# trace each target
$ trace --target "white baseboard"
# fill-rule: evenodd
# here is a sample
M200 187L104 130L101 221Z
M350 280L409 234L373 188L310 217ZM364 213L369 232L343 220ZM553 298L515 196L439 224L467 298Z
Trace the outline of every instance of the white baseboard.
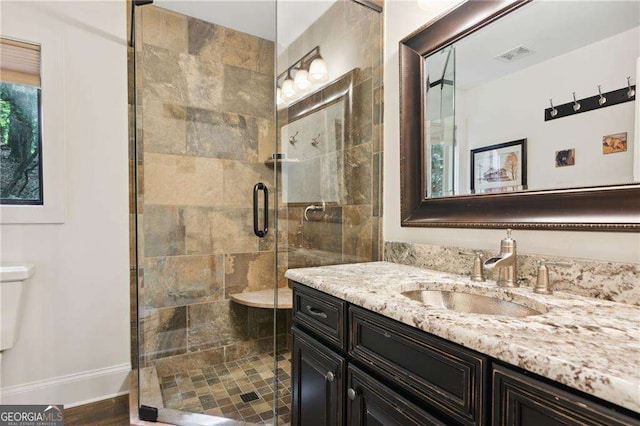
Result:
M127 393L129 388L128 377L131 370L131 365L127 363L110 367L77 373L25 384L0 388L0 404L63 404L67 408L109 398Z

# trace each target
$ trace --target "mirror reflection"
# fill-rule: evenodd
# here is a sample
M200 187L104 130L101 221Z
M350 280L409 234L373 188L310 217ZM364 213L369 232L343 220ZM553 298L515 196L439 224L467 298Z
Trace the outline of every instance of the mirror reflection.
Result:
M281 130L281 145L284 156L280 163L287 165L282 170L282 199L284 203L312 203L318 201L334 203L339 203L343 200L342 191L342 184L343 176L338 173L340 155L343 149L344 129L344 104L340 102L321 109L314 113L287 124Z
M609 1L579 2L553 2L531 3L451 45L425 58L424 86L425 90L425 187L428 198L470 194L570 188L625 184L640 181L637 132L639 112L635 94L640 58L640 3Z

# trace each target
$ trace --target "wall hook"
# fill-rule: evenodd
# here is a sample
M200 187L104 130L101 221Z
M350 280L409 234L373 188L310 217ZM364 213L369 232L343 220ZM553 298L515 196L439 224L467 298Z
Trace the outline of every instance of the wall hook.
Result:
M599 98L598 102L601 106L605 104L607 100L605 96L602 95L601 89L601 85L598 85Z
M297 141L296 137L299 133L299 131L295 131L297 132L292 136L289 137L289 143L294 146Z
M551 108L551 112L550 113L551 117L553 117L557 116L558 112L558 110L554 107L553 102L551 97L549 100Z
M318 134L318 136L314 138L312 138L312 140L311 145L315 147L317 147L319 143L318 139L320 136L320 134Z
M576 95L574 91L573 94L573 98L574 102L573 109L575 112L579 111L581 107L581 105L576 99Z
M630 79L632 77L628 76L627 79L628 88L627 95L628 98L633 98L631 97L635 96L635 90L631 88Z

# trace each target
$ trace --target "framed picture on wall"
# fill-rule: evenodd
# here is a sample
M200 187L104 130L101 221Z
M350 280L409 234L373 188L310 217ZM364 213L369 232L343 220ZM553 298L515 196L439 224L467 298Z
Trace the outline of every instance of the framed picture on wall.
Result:
M526 138L514 141L478 148L471 150L471 180L470 185L471 193L489 193L518 191L527 189L526 144Z

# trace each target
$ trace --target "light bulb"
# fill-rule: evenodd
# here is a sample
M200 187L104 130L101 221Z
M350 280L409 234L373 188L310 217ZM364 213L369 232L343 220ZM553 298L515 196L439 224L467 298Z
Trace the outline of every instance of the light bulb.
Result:
M276 90L276 102L278 106L282 105L284 102L283 98L282 97L282 92L281 88L278 87Z
M319 58L314 59L311 64L309 69L309 73L308 80L314 83L320 83L328 81L328 76L327 67L325 61L321 57L317 57Z
M303 69L297 70L294 80L296 90L301 93L306 92L311 86L311 82L308 80L309 72Z
M283 83L281 93L282 91L282 96L284 100L290 100L296 97L296 92L294 86L294 82L289 76Z

